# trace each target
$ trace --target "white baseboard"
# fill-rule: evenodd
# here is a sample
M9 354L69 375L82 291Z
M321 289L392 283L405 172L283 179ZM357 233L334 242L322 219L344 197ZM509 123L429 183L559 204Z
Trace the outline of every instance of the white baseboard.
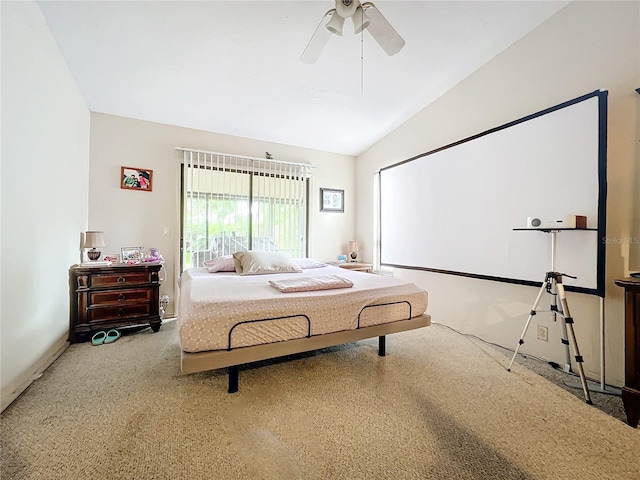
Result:
M35 363L34 365L12 382L2 389L0 401L0 412L4 411L9 405L37 379L41 376L44 371L68 348L69 344L67 340L67 333L59 338L50 349L45 352Z

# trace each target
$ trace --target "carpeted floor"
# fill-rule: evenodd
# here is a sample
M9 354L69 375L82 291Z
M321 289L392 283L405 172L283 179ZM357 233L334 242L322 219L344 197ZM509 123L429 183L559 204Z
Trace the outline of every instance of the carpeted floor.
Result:
M552 366L550 362L528 355L519 354L516 358L516 362L560 387L571 393L581 400L585 400L578 373L567 373L558 367ZM588 379L587 382L594 407L623 422L627 420L619 389L605 384L605 389L608 393L601 393L602 386L600 382ZM494 344L490 344L472 335L464 335L472 342L482 349L494 350L503 353L508 359L504 366L507 367L515 351ZM444 326L440 325L441 328L449 328Z
M511 372L505 372L509 357L498 349L438 325L387 337L387 358L377 357L377 338L240 371L240 393L227 395L225 371L180 376L175 322L168 322L155 334L147 329L104 346L74 345L1 415L1 479L456 479L640 479L640 432L517 363Z

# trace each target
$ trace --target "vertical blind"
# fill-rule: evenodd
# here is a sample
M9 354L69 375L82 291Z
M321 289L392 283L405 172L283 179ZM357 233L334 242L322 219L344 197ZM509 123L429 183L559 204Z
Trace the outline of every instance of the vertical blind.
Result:
M181 257L182 269L202 265L207 260L245 250L284 251L295 257L307 256L307 182L309 165L219 153L177 148L182 155L182 186Z

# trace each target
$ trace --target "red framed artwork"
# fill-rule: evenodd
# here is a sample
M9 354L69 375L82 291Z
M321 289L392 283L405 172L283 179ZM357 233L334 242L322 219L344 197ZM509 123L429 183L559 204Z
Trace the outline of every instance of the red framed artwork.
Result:
M152 170L135 167L129 167L121 166L121 188L125 189L145 191L152 191L153 174Z

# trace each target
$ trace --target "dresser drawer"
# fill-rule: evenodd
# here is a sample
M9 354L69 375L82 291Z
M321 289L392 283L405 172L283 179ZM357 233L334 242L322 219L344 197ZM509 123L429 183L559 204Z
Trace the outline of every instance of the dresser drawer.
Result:
M90 288L96 288L133 285L147 284L151 281L149 273L145 272L139 272L125 273L91 275L90 280Z
M123 305L108 307L91 307L87 310L89 323L94 322L142 316L148 316L150 313L150 303L141 303L139 304Z
M151 300L151 289L124 289L104 291L98 291L90 293L89 298L90 305L103 305L136 302L147 302Z

